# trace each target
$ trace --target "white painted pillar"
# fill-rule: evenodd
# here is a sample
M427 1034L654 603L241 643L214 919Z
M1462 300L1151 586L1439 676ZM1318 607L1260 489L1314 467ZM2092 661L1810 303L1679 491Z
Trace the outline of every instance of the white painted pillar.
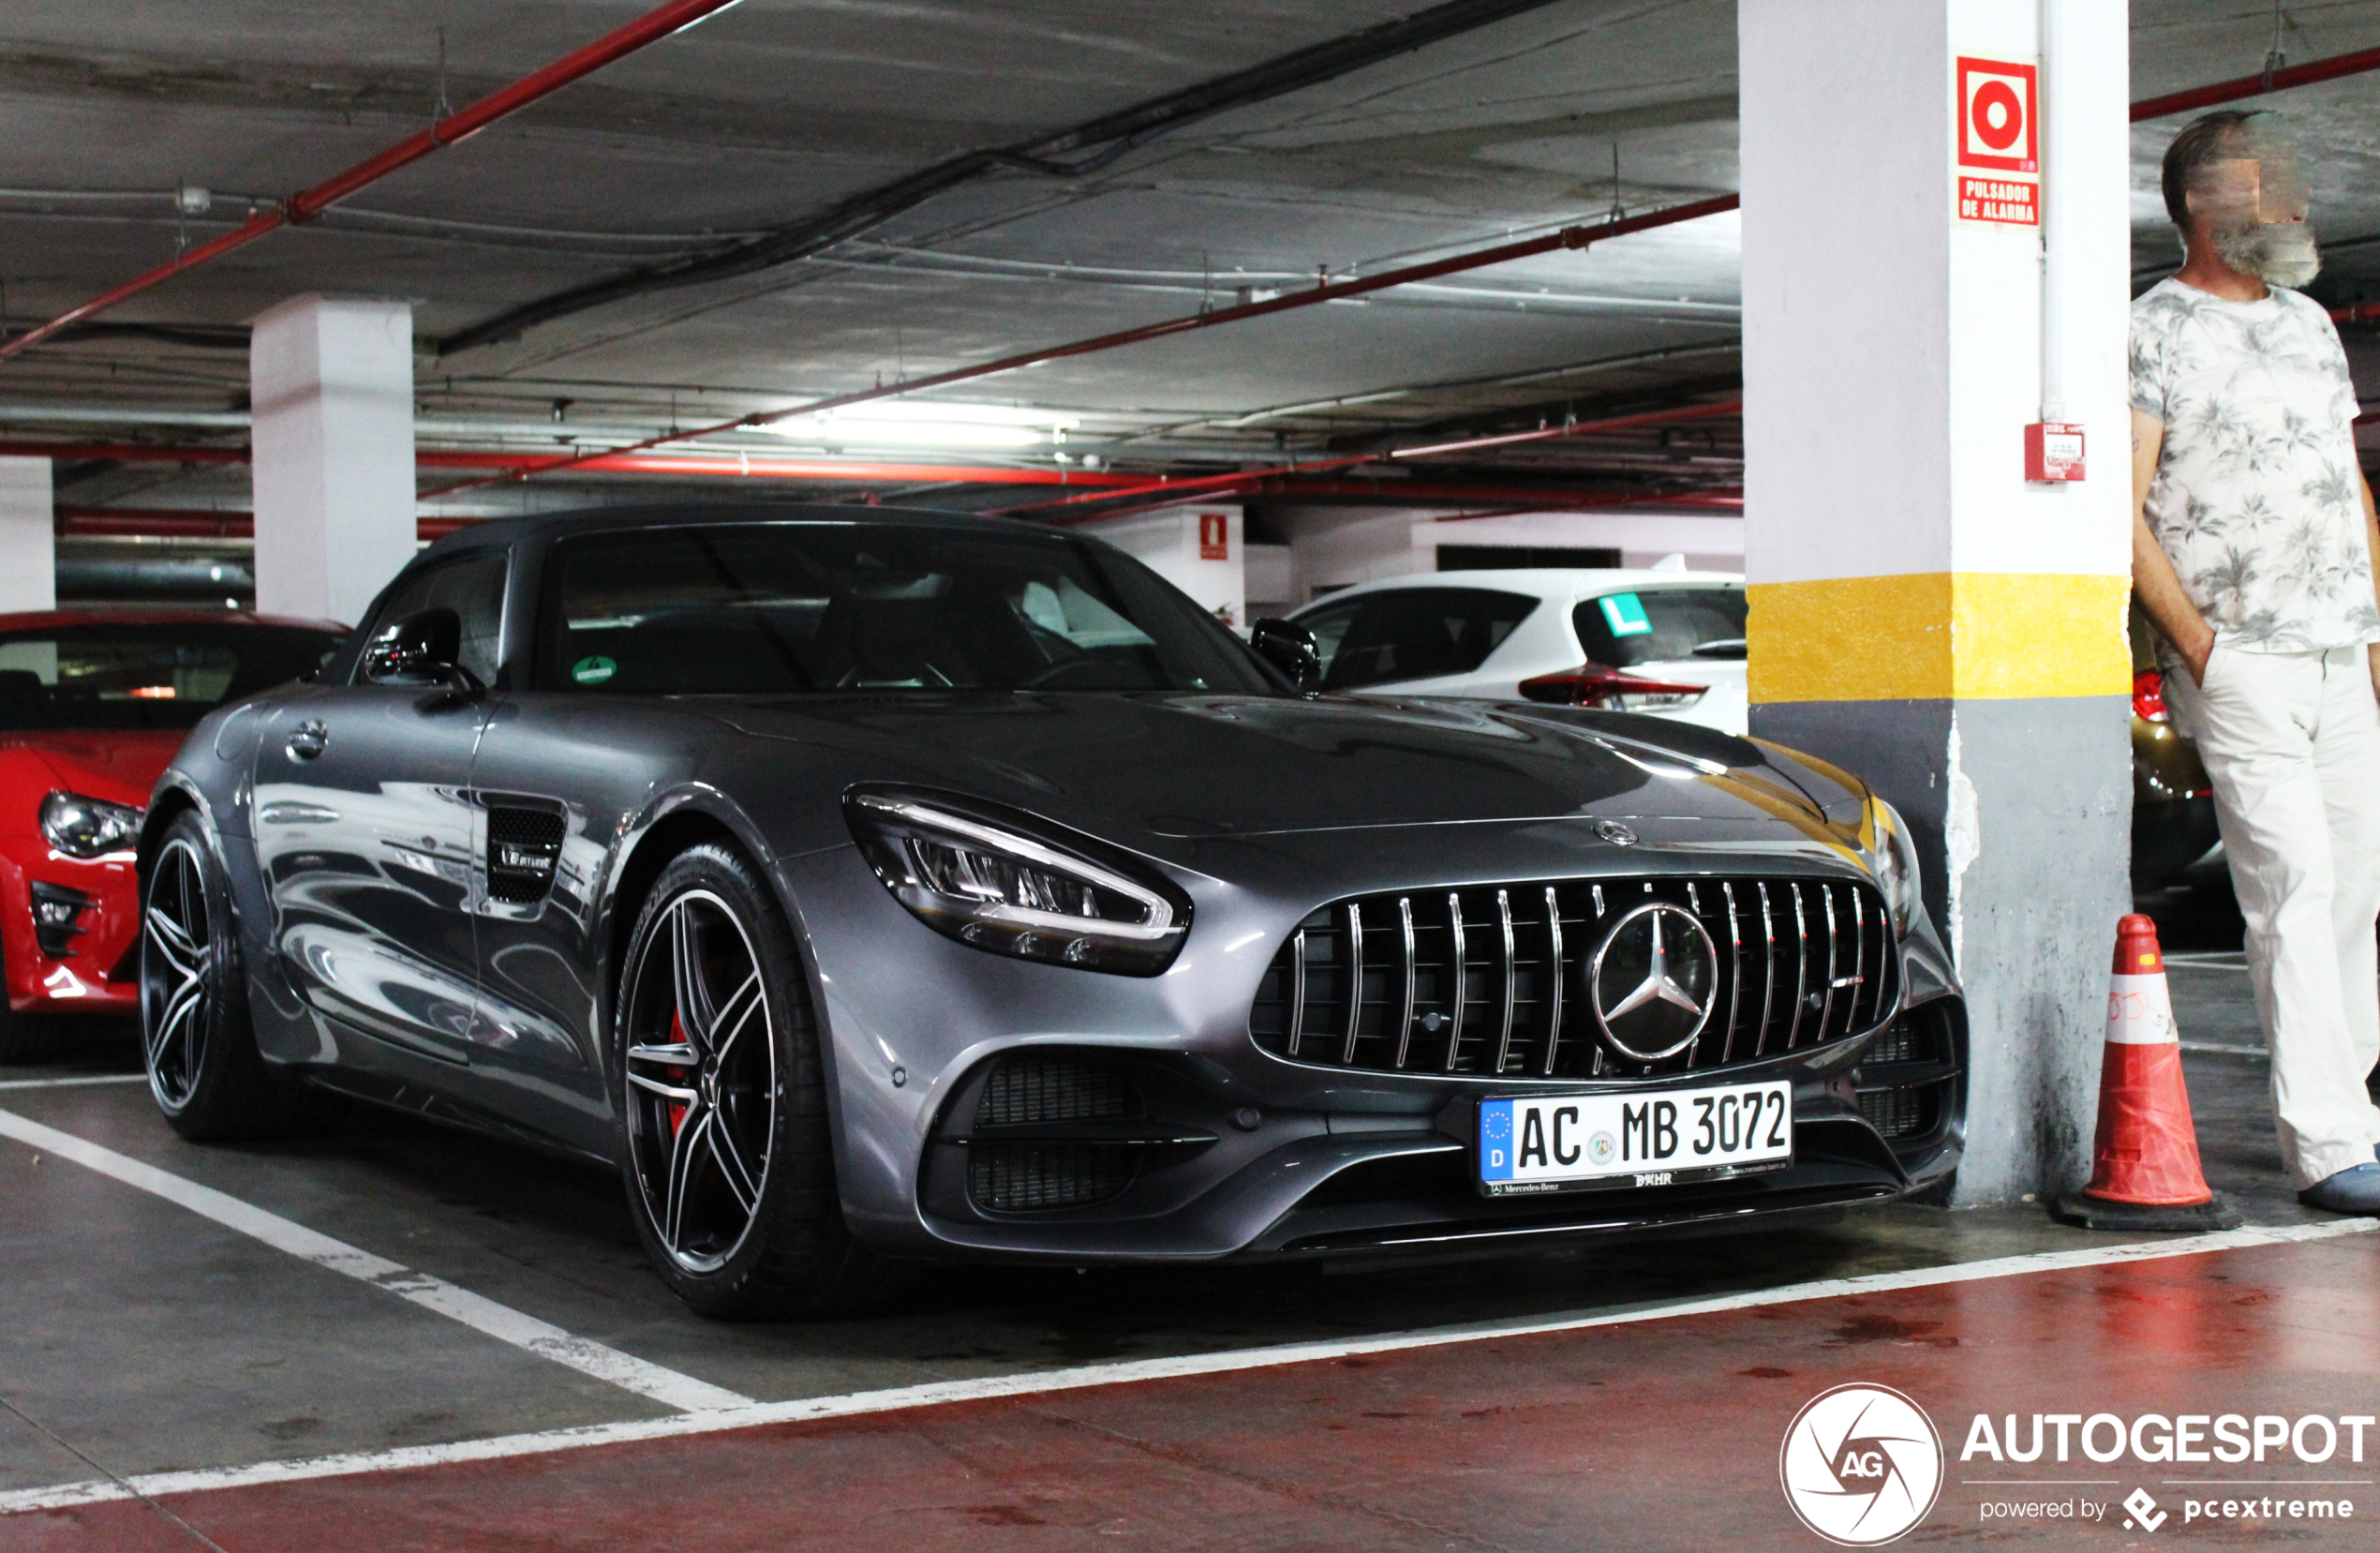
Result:
M1928 902L1966 982L1971 1028L1967 1146L1956 1200L1981 1203L2068 1188L2087 1177L2110 944L2129 895L2127 282L2131 215L2125 0L2050 0L2049 69L2030 127L2020 122L2025 67L2044 54L2039 0L1740 0L1749 676L1753 731L1867 777L1919 831ZM2027 485L2023 440L2043 397L2040 228L2020 218L2038 177L2066 268L2059 338L2065 419L2086 427L2088 477L2078 485Z
M1228 625L1246 629L1245 550L1242 507L1230 504L1208 504L1128 515L1085 525L1081 530L1133 555Z
M412 347L409 305L398 302L331 299L308 294L287 301L254 320L251 351L257 606L261 612L356 622L375 594L416 551Z
M55 557L52 461L46 458L0 456L0 613L47 611L55 607Z

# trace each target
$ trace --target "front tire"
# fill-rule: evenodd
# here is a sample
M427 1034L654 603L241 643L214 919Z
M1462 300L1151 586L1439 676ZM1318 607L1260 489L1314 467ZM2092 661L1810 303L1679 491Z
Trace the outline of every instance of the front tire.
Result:
M227 1141L283 1135L306 1126L316 1109L306 1089L276 1078L265 1065L256 1046L227 883L198 814L186 811L171 821L141 883L141 1007L145 1067L153 1097L171 1127L192 1141Z
M715 1319L755 1319L840 1310L878 1296L889 1281L885 1264L849 1233L835 1187L824 1068L809 987L790 928L762 878L742 856L723 846L705 844L673 859L655 882L632 935L614 1010L614 1069L623 1127L622 1170L630 1208L648 1257L664 1282L696 1313Z

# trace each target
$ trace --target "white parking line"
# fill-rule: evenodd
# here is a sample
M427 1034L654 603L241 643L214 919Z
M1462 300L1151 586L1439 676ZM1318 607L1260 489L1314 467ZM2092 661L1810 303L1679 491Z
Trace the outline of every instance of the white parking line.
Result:
M752 1399L594 1342L429 1275L418 1273L223 1193L6 1110L0 1110L0 1134L152 1194L300 1259L382 1289L490 1336L688 1413L750 1407Z
M111 1075L84 1075L22 1080L0 1081L0 1091L94 1085L146 1083L144 1074L114 1074Z
M2176 1042L2182 1052L2233 1055L2254 1059L2268 1060L2269 1054L2266 1048L2240 1044L2186 1040Z
M2380 1220L2358 1218L2313 1224L2257 1227L2156 1241L2085 1247L1905 1271L1822 1280L1722 1296L1571 1317L1513 1319L1357 1338L1123 1362L768 1403L655 1420L583 1426L382 1451L153 1474L0 1493L0 1516L108 1501L540 1455L600 1446L1166 1379L1204 1376L1519 1336L1572 1332L1776 1305L2330 1239L2380 1231Z
M2203 953L2166 954L2163 957L2167 967L2229 970L2243 973L2248 970L2242 951L2210 951Z

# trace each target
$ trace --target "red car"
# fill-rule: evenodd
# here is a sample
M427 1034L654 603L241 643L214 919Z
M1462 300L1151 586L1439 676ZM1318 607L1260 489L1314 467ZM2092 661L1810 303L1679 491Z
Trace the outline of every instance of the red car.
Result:
M199 719L216 707L297 678L317 666L344 633L329 623L216 611L112 611L0 614L0 950L8 998L0 1017L0 1062L34 1061L56 1050L70 1014L137 1015L140 936L133 846L153 784Z

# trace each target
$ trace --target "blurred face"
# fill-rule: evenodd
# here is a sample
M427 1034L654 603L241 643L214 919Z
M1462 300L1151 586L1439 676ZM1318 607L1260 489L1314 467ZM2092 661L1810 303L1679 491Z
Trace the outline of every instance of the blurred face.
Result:
M2189 210L2215 253L2228 268L2279 286L2300 288L2319 273L2320 257L2313 231L2307 223L2311 193L2288 148L2268 134L2242 135L2239 156L2210 162L2188 192Z

